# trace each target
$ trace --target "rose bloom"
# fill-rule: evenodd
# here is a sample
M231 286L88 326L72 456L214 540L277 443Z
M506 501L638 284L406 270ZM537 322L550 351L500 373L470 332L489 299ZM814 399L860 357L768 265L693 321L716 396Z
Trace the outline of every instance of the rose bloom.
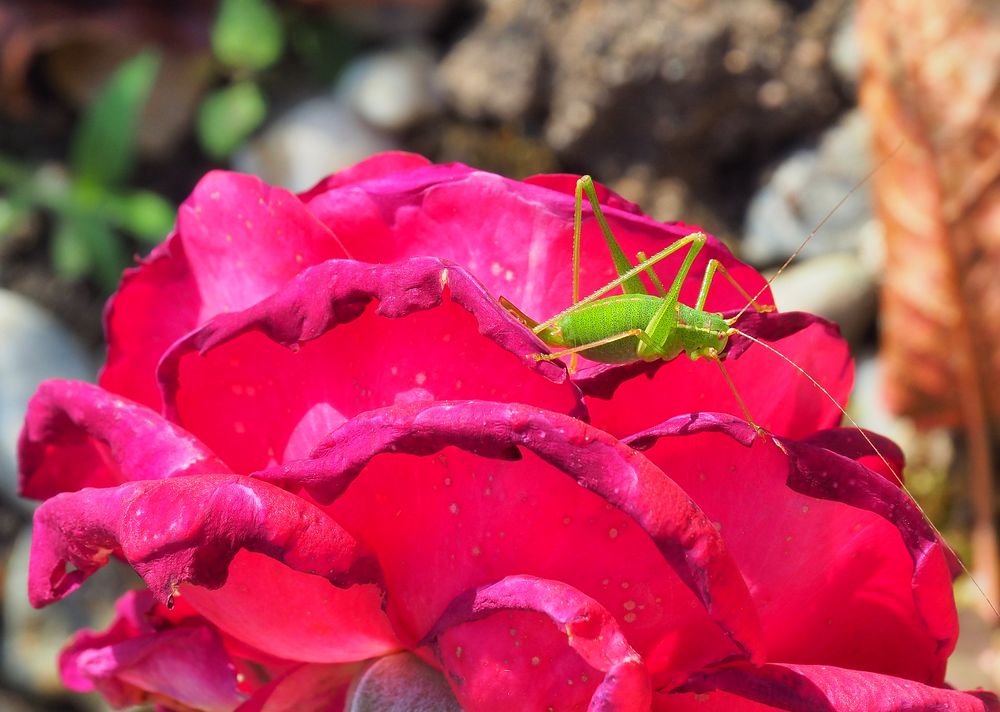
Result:
M773 352L735 336L727 350L727 368L764 436L755 435L715 363L688 359L610 366L583 361L579 372L531 357L545 347L498 304L501 295L535 318L546 319L571 303L573 176L541 176L518 182L459 165L437 166L409 153L370 158L298 196L242 174L208 174L180 209L174 233L123 280L105 313L109 355L98 386L64 381L46 382L31 402L20 448L22 493L44 501L36 511L29 586L31 603L42 607L72 592L113 556L134 568L148 588L123 596L108 631L78 633L61 656L62 679L71 690L99 690L115 707L148 702L170 710L464 709L469 710L997 710L992 693L951 691L943 676L959 630L951 587L956 562L892 475L903 466L898 448L876 437L883 461L857 431L836 429L841 413L828 396ZM791 358L843 403L852 384L852 362L836 328L814 316L752 312L738 324ZM601 187L607 219L627 253L653 253L697 228L653 221L631 204ZM584 295L615 277L590 209L585 212L581 275ZM717 257L750 293L764 286L763 279L711 238L681 293L693 305L708 258ZM717 279L707 309L735 313L746 301L725 279ZM656 268L668 283L683 253Z

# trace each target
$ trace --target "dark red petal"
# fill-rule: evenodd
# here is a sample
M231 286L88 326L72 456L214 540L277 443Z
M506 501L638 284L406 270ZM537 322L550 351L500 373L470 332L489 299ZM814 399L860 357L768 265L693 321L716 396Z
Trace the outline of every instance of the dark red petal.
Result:
M108 487L133 480L151 480L207 473L226 473L230 470L194 437L146 407L84 382L53 380L43 383L29 404L25 424L19 443L20 492L23 496L46 499L60 492L71 492L87 487Z
M726 412L743 417L743 412L717 364L704 360L694 361L683 354L670 361L638 362L621 366L596 366L582 369L572 379L585 392L593 423L618 436L632 435L678 414L703 411ZM813 383L780 357L759 345L753 345L743 338L738 358L727 357L723 363L755 422L770 432L791 437L804 437L818 429L834 426L840 422L842 414L838 406ZM848 347L835 324L812 315L791 312L754 315L752 325L763 325L754 334L764 340L776 338L773 347L818 381L840 405L845 404L853 382L853 364Z
M236 687L236 673L218 634L204 624L157 630L142 617L155 605L145 591L126 594L118 603L116 619L108 630L102 633L84 631L77 634L60 656L61 677L68 688L80 692L98 690L115 708L148 703L189 707L210 712L231 710L242 701Z
M576 186L579 176L572 174L539 174L523 179L524 183L575 196ZM643 214L640 206L626 199L595 180L594 187L600 204L605 207L609 207L639 215ZM584 205L589 210L589 204L584 196ZM689 231L695 233L697 227Z
M421 155L402 151L390 151L374 155L350 167L322 179L311 188L298 196L303 203L307 203L314 198L330 190L355 183L388 176L431 165L430 161Z
M460 700L470 709L503 709L513 697L526 709L544 709L556 702L569 709L589 700L589 710L645 710L650 706L651 688L649 674L642 659L630 645L617 621L600 603L567 584L530 576L509 576L496 583L481 586L455 598L428 633L427 640L433 640L446 671L455 683L454 688ZM567 685L565 676L553 674L552 659L560 657L560 650L517 645L517 632L502 619L490 619L491 625L465 626L503 611L530 611L546 615L566 637L566 642L587 666L605 675L599 683L597 676ZM482 675L483 667L523 667L523 675Z
M649 448L649 457L672 475L716 523L739 564L763 621L769 660L825 664L897 675L934 685L942 683L945 664L957 636L957 622L946 550L907 495L883 476L825 448L784 439L762 442L744 421L730 416L698 416L677 417L628 441L635 447Z
M238 708L235 712L342 712L345 708L346 695L351 682L362 667L358 664L325 665L321 664L305 664L292 669L259 690L248 700Z
M988 712L1000 709L1000 704L992 693L982 691L964 692L924 685L911 680L867 672L819 665L785 665L771 664L759 667L736 663L731 666L694 675L683 687L682 691L704 695L710 699L717 692L728 693L749 702L754 702L793 712L900 712L912 710L948 710L952 712ZM760 709L737 704L727 709L739 710ZM664 696L668 709L673 709L673 695Z
M417 255L432 255L456 261L475 275L493 297L504 296L539 322L557 313L572 303L572 243L574 196L565 192L570 178L540 179L529 182L516 181L456 164L449 166L430 166L354 183L316 195L307 206L344 241L354 258L370 262L390 262ZM660 223L635 212L633 205L607 197L607 222L631 260L640 249L650 255L698 229L692 226ZM616 277L611 259L589 207L585 205L581 257L581 293L587 295ZM721 260L745 289L753 293L765 284L761 275L735 259L721 243L711 237L692 268L681 295L685 303L694 304L709 257ZM739 309L747 302L726 280L715 280L707 305L712 310ZM683 250L657 265L657 272L666 283L672 279L683 259ZM761 303L772 304L766 290Z
M274 296L242 312L220 315L175 345L161 362L160 375L169 414L205 441L237 471L248 472L272 463L307 455L322 436L356 413L391 404L398 399L477 397L515 400L582 415L578 390L568 382L561 367L529 358L541 345L484 291L480 284L459 266L433 258L415 258L386 266L334 259L305 271Z
M316 220L292 193L265 185L255 177L218 171L207 174L180 208L175 232L136 269L127 271L117 294L109 303L104 317L109 345L108 360L101 377L101 386L159 410L160 398L154 379L156 363L172 342L217 313L246 308L272 293L305 267L345 254L331 231Z
M112 489L91 489L57 495L43 503L35 512L29 576L29 598L35 607L45 606L73 591L114 553L120 553L141 576L159 600L169 602L181 583L190 583L216 589L226 581L228 565L241 547L263 553L295 570L324 577L339 585L361 582L376 575L356 541L326 514L307 502L260 481L232 475L205 476L127 483Z
M338 663L362 660L396 651L401 647L383 611L383 591L378 585L357 585L346 588L332 587L326 579L293 570L273 558L248 551L240 551L229 565L228 576L221 588L210 590L196 586L182 586L180 597L221 630L255 649L283 659L320 663Z
M824 430L814 433L803 439L804 442L825 448L843 456L857 461L868 468L881 474L898 486L903 484L905 460L904 453L891 439L873 432L844 427Z
M566 582L600 601L624 620L631 641L654 671L691 664L693 657L704 662L737 652L714 636L690 591L744 655L757 656L759 633L740 573L731 566L715 529L685 493L641 456L606 434L570 417L518 404L460 401L390 407L356 416L334 432L312 457L255 475L288 486L301 486L322 503L341 495L329 510L374 549L386 574L390 611L402 618L397 627L422 636L451 599L468 588L515 573L525 573ZM468 452L492 458L517 456L516 448L524 449L519 462L484 460Z

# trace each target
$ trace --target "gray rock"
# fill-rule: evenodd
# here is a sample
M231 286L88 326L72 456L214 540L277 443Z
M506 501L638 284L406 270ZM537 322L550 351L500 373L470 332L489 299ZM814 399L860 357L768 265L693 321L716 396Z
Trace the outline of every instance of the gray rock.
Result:
M377 659L355 678L348 695L344 712L461 712L461 708L442 674L411 653L403 652Z
M394 133L405 131L436 112L440 106L432 82L435 60L433 52L426 46L413 44L371 54L355 61L345 71L338 92L361 118L375 128Z
M322 178L336 171L347 167L375 153L399 148L394 139L368 125L358 117L341 97L322 96L309 99L290 110L267 128L254 140L240 150L233 158L233 165L237 170L255 174L270 183L283 186L294 191L306 190Z
M839 324L843 335L854 346L858 345L874 321L877 303L877 286L874 272L870 271L860 259L850 254L828 254L802 261L789 267L771 285L777 306L783 311L805 311L820 315Z
M13 683L17 688L37 694L50 696L64 692L58 673L57 655L73 633L82 628L104 629L113 617L115 600L128 589L137 587L138 579L132 571L115 560L94 574L81 588L65 599L40 610L33 609L27 601L27 574L30 548L31 528L27 527L18 535L8 560L3 587L3 646L2 667L4 679Z
M29 300L13 292L0 289L0 396L0 494L27 511L31 504L16 497L16 446L28 402L41 382L51 378L94 380L96 370L91 360L72 335L49 314Z
M872 235L873 209L868 185L862 185L845 200L851 190L871 169L869 153L870 127L861 110L853 110L825 132L815 148L798 150L778 166L767 183L752 199L747 216L741 254L752 263L762 266L783 262L833 209L832 214L803 251L803 256L839 251L852 251L861 248L863 237Z

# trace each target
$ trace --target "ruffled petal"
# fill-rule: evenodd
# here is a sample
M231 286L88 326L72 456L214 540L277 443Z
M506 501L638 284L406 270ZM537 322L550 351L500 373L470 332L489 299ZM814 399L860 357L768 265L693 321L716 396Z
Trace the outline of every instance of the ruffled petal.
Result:
M171 343L202 322L219 313L246 308L274 292L305 267L345 254L334 234L311 215L294 194L269 186L251 176L218 171L207 174L180 208L175 232L137 268L127 271L118 291L105 310L105 326L109 344L108 359L100 380L103 387L159 410L160 398L155 379L155 365Z
M165 479L170 477L229 472L229 468L195 438L146 407L84 382L52 380L43 383L29 404L24 428L19 441L19 475L21 496L46 499L62 492L72 492L88 487L111 487L128 481Z
M680 669L735 654L759 657L757 622L740 573L732 567L715 528L685 493L641 456L606 434L570 417L517 404L464 401L396 406L362 414L342 425L309 459L276 467L254 475L294 489L301 487L320 502L335 500L328 510L375 551L386 576L389 610L398 619L397 627L420 639L452 598L475 585L522 573L563 581L590 595L620 618L632 644L653 671ZM709 621L713 620L733 643L726 643Z
M212 446L236 471L245 472L288 459L305 457L325 434L354 414L405 399L476 397L527 402L559 411L583 415L579 391L567 381L563 368L528 357L539 350L538 341L482 290L482 286L459 266L433 258L415 258L387 266L335 259L307 270L272 297L244 311L219 316L177 343L164 358L159 371L169 415ZM374 299L378 308L367 308Z
M242 697L237 690L235 669L217 633L206 625L189 625L159 629L150 620L157 604L147 590L127 593L116 605L117 616L109 629L102 633L83 631L75 636L60 656L61 675L67 687L78 692L98 690L113 707L122 707L152 703L174 707L179 706L211 712L228 712L241 703Z
M350 167L322 179L311 188L298 196L303 203L307 203L314 198L330 190L351 184L401 173L411 170L431 166L431 161L421 155L402 151L388 151L371 156Z
M853 360L836 324L813 315L793 312L744 315L738 326L751 335L768 343L826 388L829 397L808 378L776 354L735 334L732 338L723 363L755 422L770 432L796 438L839 424L842 412L853 383ZM678 414L703 411L722 411L743 417L743 410L716 364L705 360L693 361L683 354L669 361L639 362L615 366L602 365L581 369L572 379L585 392L593 423L618 436L632 435ZM651 393L664 395L650 398Z
M744 421L730 416L678 416L627 441L633 446L646 449L651 460L665 469L716 523L740 566L763 622L769 660L836 665L897 675L933 685L942 684L946 661L957 637L957 622L946 550L904 491L881 475L828 449L785 439L761 441Z
M355 539L325 514L307 502L260 481L232 475L205 475L167 480L134 482L107 489L89 489L57 495L43 503L35 512L29 576L29 598L35 607L45 606L72 592L114 553L119 553L141 576L160 601L169 603L181 583L191 583L214 590L226 581L229 564L240 548L263 553L298 571L322 577L342 586L376 579L377 572Z
M539 322L557 313L572 303L573 179L565 176L536 177L528 181L516 181L457 164L417 168L344 185L312 196L307 207L340 237L354 258L371 262L390 262L417 255L433 255L455 261L477 277L493 297L504 296ZM635 212L634 206L603 189L599 190L608 224L630 259L640 250L650 255L698 229L681 223L665 224ZM589 205L585 205L581 257L581 294L588 294L612 280L617 274ZM709 258L719 259L746 290L753 294L765 284L761 275L739 261L717 240L710 236L681 291L683 303L694 304ZM706 306L714 311L742 308L746 301L726 280L715 280ZM684 249L656 266L662 279L668 283L682 262ZM773 304L769 291L765 290L760 303Z
M345 708L345 702L351 682L361 669L361 664L307 664L294 667L257 692L238 708L237 712L342 712Z
M509 576L498 582L473 589L455 598L427 634L454 685L455 693L466 708L485 711L508 709L512 698L525 709L577 709L588 703L588 710L646 710L651 704L651 682L646 666L626 638L614 616L598 602L567 584L528 576ZM550 619L566 639L546 646L528 630L512 627L508 618L495 614L512 611L534 612ZM567 662L562 660L567 643L584 664L583 671L567 677Z
M951 712L993 712L1000 709L1000 704L992 693L981 691L964 692L925 685L904 678L821 665L774 664L758 667L736 663L730 666L697 674L685 684L681 691L688 694L659 695L656 709L733 710L737 712L766 709L786 710L790 712L901 712L913 710L947 710ZM730 706L720 707L717 702L724 702ZM689 705L683 703L683 698L688 698Z

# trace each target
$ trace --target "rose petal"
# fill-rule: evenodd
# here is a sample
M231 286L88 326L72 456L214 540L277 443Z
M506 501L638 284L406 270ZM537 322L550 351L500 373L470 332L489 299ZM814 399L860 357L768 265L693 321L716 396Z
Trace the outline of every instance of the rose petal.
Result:
M196 586L181 586L182 598L203 616L229 635L255 649L279 658L316 663L337 663L357 661L391 653L402 648L383 610L384 593L378 585L357 585L346 588L333 587L325 579L292 570L273 558L248 551L240 551L230 564L226 581L219 589L211 590ZM296 611L293 617L287 611Z
M352 166L320 180L311 188L298 196L303 203L307 203L315 197L336 188L364 181L402 173L415 169L430 166L431 162L421 155L402 151L389 151L374 155Z
M314 506L265 483L233 475L204 476L128 483L112 489L91 489L57 495L43 503L35 512L29 576L29 599L38 608L66 596L106 562L112 552L119 552L140 575L159 600L169 602L180 584L188 582L214 589L225 583L229 563L241 547L267 554L296 570L324 577L341 586L372 579L376 574L355 540L328 516Z
M682 691L697 693L703 704L696 709L721 709L712 705L712 698L719 692L727 693L726 700L732 705L724 708L738 711L760 709L756 704L770 705L769 709L809 712L824 710L840 712L902 712L906 710L947 710L957 712L986 712L1000 709L1000 704L992 693L980 691L963 692L924 685L911 680L856 670L814 665L781 665L773 664L757 667L737 663L728 667L695 675L683 686ZM684 695L663 695L657 702L665 709L687 709L676 704ZM734 703L729 695L734 696L744 704Z
M306 266L345 255L332 232L318 222L292 193L266 185L253 176L217 171L207 174L180 208L175 232L136 269L128 270L117 293L106 308L105 323L109 344L108 359L99 381L103 387L159 410L160 398L154 377L156 363L172 342L217 313L246 308L277 290Z
M19 441L19 485L22 496L46 499L58 493L76 491L85 487L110 487L127 481L160 479L206 473L227 473L230 469L195 438L148 408L83 382L52 380L43 383L29 404L25 426Z
M116 619L105 633L83 631L77 634L60 656L60 667L63 680L67 687L78 692L97 690L116 708L152 702L174 706L184 706L209 712L233 710L242 700L236 688L235 670L217 633L207 626L198 625L158 630L147 619L155 605L151 595L144 591L127 593L118 603Z
M358 664L344 665L329 665L307 664L293 668L258 691L248 700L238 708L237 712L338 712L344 711L347 692L352 680L362 667Z
M177 343L163 359L159 371L169 414L208 443L237 471L248 472L273 462L307 455L318 439L355 413L390 404L410 389L419 388L436 398L485 397L530 402L556 410L581 414L578 390L567 382L561 367L529 358L541 346L461 268L435 258L417 258L390 265L374 265L337 259L309 269L272 297L247 310L219 316ZM378 301L377 309L365 309L371 300Z
M755 422L768 431L796 438L838 424L843 414L834 402L845 404L853 382L853 365L847 345L835 324L812 315L792 312L753 314L747 333L765 340L778 339L773 346L818 381L832 395L833 401L807 378L775 354L744 339L735 342L739 348L737 357L727 356L724 365ZM618 436L634 434L676 415L707 410L728 412L743 417L743 411L716 364L705 360L693 361L683 354L670 361L638 362L617 366L603 365L582 369L572 379L588 397L587 403L593 423ZM650 398L649 393L668 393L670 397ZM778 374L764 379L760 374Z
M537 177L529 181L516 181L456 164L449 166L428 166L346 185L313 196L307 206L322 222L334 229L356 259L372 262L389 262L417 255L432 255L456 261L477 277L494 297L504 296L540 322L569 306L572 300L572 242L574 199L567 177ZM634 206L600 190L606 201L604 212L610 227L630 259L641 249L650 255L698 229L682 224L663 224L634 212ZM581 294L588 294L615 278L614 266L589 207L584 207L581 259ZM711 237L692 268L681 294L685 303L694 304L709 258L719 259L747 291L755 292L764 285L763 277L734 258L721 243ZM740 309L747 300L725 280L715 281L707 305L712 310ZM657 271L666 282L675 274L683 259L683 250L657 265ZM769 292L765 291L760 303L773 304Z
M742 419L718 415L710 419L692 415L674 418L627 441L635 447L648 448L649 458L665 469L719 526L723 538L733 550L763 620L769 660L838 665L897 675L935 685L942 683L946 660L958 633L946 551L905 492L879 474L825 448L784 439L762 442Z
M436 647L448 674L455 682L455 692L468 709L503 709L513 697L525 708L544 709L556 701L568 707L590 700L589 710L647 709L652 698L649 674L641 658L630 645L614 617L595 600L565 583L529 576L509 576L498 582L473 589L455 598L428 633L427 640L436 639ZM552 659L559 657L560 650L523 644L515 630L503 620L492 619L490 626L462 626L491 616L502 611L532 611L548 617L566 636L568 644L590 668L604 674L603 681L588 680L585 672L581 683L567 687L564 675L553 675ZM506 669L522 667L521 675L489 675L490 668Z
M631 642L656 671L734 653L757 655L757 625L739 572L731 568L715 529L683 491L640 456L604 433L570 417L522 405L471 401L396 406L362 414L345 423L307 460L278 467L254 475L287 486L301 486L322 503L342 494L329 510L374 549L386 574L390 611L403 618L397 626L422 635L452 597L473 586L514 573L527 573L570 583L628 621ZM711 635L680 582L701 601L717 624L737 646L735 651ZM512 456L514 448L524 448L523 459L517 463L483 460L462 450L490 457ZM699 641L684 646L689 634Z
M832 451L843 456L857 461L869 469L879 473L898 486L903 486L905 458L901 449L890 439L873 432L844 427L824 430L808 435L803 441Z

